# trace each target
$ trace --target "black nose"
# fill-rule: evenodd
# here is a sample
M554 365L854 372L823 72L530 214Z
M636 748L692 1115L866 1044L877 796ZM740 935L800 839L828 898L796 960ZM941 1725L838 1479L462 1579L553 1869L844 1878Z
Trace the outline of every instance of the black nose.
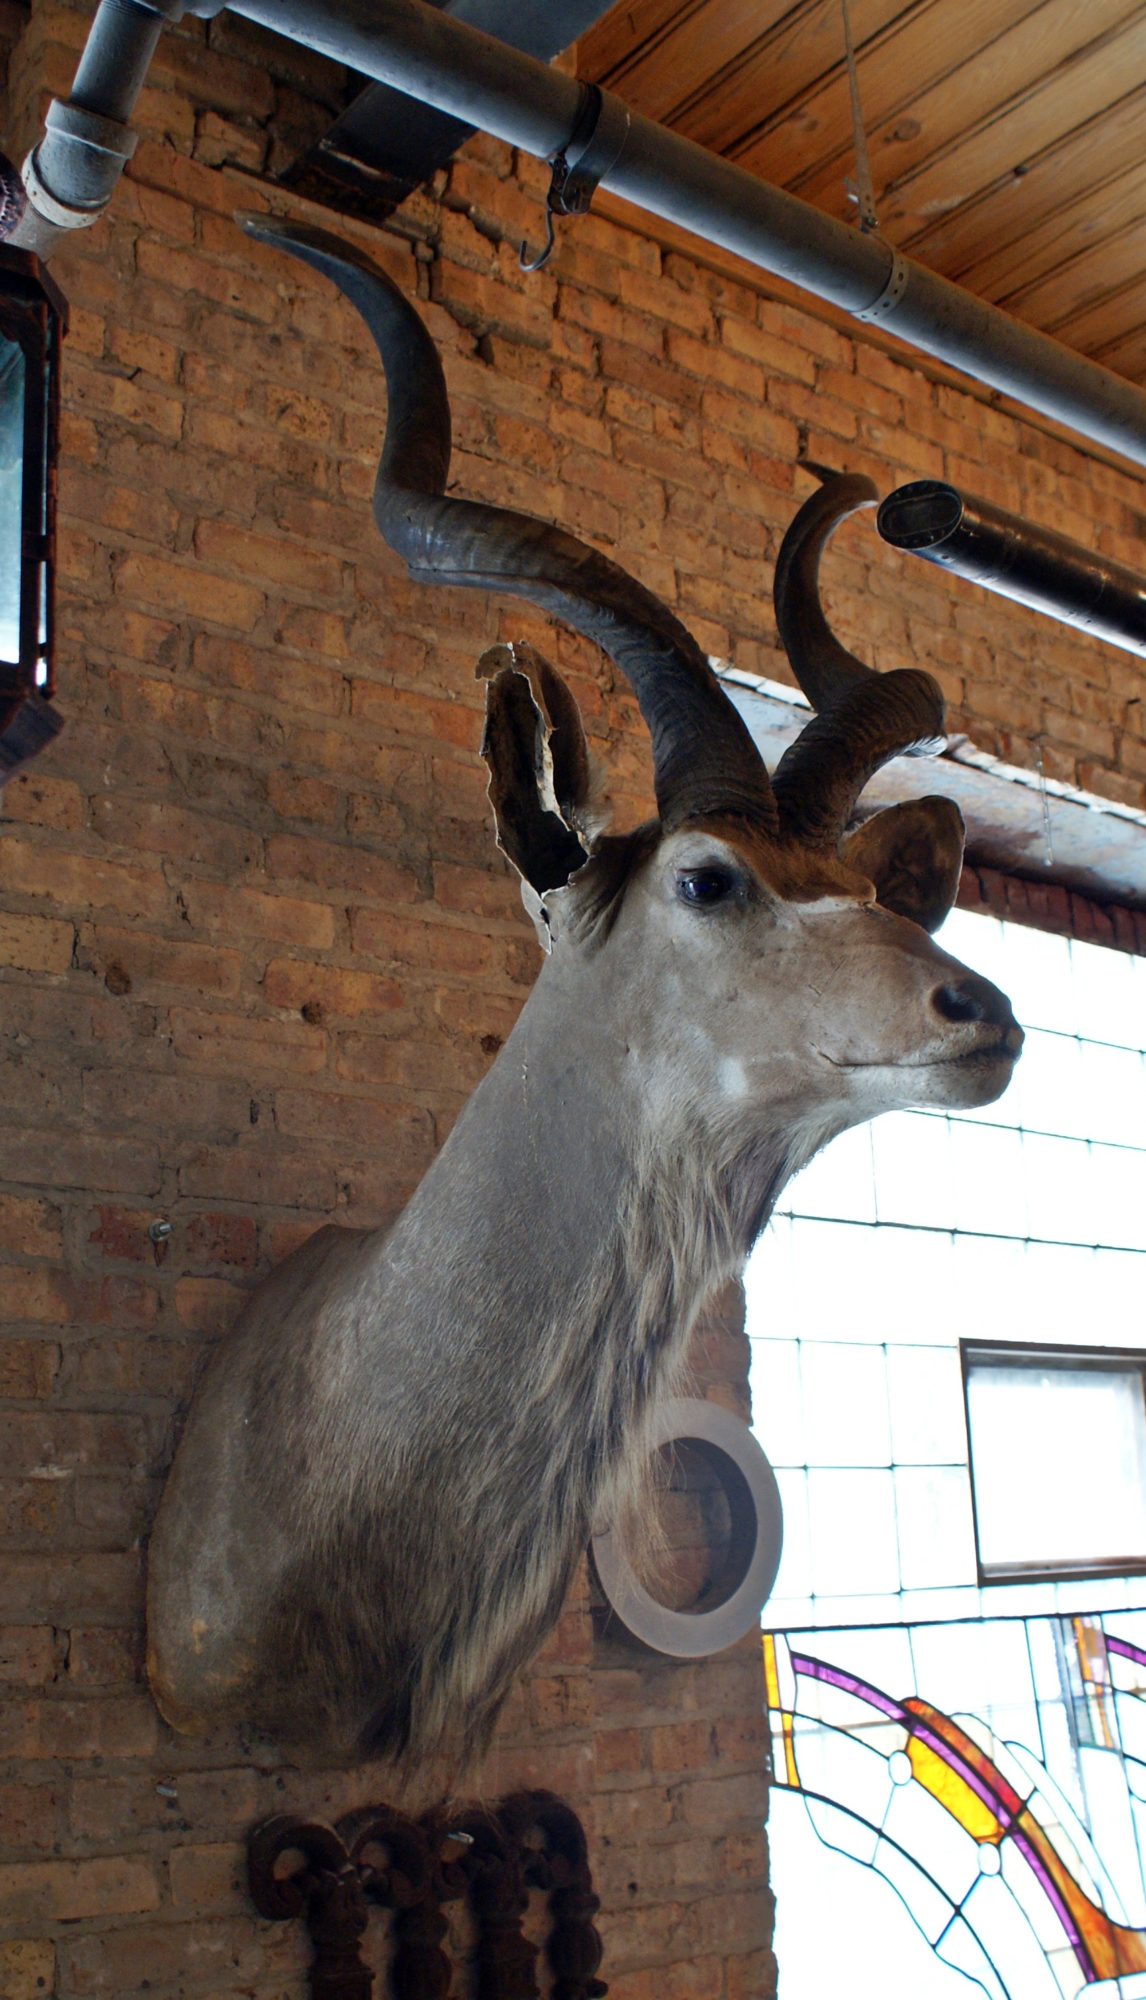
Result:
M973 973L966 973L936 988L932 996L932 1004L941 1017L953 1023L981 1022L997 1026L1007 1031L1008 1043L1012 1039L1011 1030L1020 1042L1021 1036L1007 997L989 981Z

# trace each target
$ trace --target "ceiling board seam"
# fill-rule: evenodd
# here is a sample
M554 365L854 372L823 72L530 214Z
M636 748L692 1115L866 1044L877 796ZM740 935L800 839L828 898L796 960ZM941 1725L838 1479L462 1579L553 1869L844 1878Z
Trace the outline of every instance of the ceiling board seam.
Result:
M709 0L684 0L669 19L623 56L604 68L593 80L612 90L651 54L662 47L684 25L709 5ZM578 53L580 59L583 45L579 44Z
M992 234L989 252L979 249L973 256L968 250L965 263L951 263L945 267L949 275L964 283L966 273L982 271L986 275L995 263L1004 263L1016 247L1030 245L1032 238L1071 218L1077 212L1081 219L1092 206L1095 198L1120 181L1141 174L1137 163L1132 169L1120 169L1108 176L1099 175L1096 180L1078 185L1063 199L1040 211L1024 216L1014 226L1014 235L1006 236L997 228ZM981 206L1014 184L1014 177L1001 177L974 205ZM925 241L928 231L916 233L905 246L918 255L915 246ZM971 209L969 203L967 213L969 219Z
M1061 283L1069 284L1072 275L1090 259L1112 256L1116 246L1141 241L1145 215L1140 211L1130 222L1112 231L1099 242L1092 242L1062 260L1052 272L1017 287L1014 292L1004 295L1007 311L1015 310L1014 302L1025 301ZM1070 319L1100 306L1107 297L1113 298L1129 285L1141 283L1146 271L1146 258L1140 258L1140 266L1131 279L1126 279L1073 306L1059 318L1045 322L1046 330L1052 330ZM1146 202L1146 189L1142 196Z
M846 85L847 76L846 63L842 54L840 59L738 136L731 138L721 150L725 157L739 162L746 151L766 138L793 113L803 109L816 96L834 84ZM882 47L905 29L939 10L944 0L911 0L911 4L882 27L857 44L857 61L861 63L866 55Z
M1146 304L1146 270L1120 286L1112 288L1108 295L1076 312L1060 324L1081 329L1098 313L1108 315L1112 307L1132 303L1140 294ZM1086 338L1085 333L1080 332L1077 337L1080 344L1079 351L1090 352L1082 343Z
M672 107L663 122L673 125L679 120L683 120L714 98L718 98L726 86L765 58L772 47L798 33L801 27L824 8L824 0L800 0L800 4L789 9L768 29L745 45L738 55L731 57L704 81Z
M1102 130L1108 137L1112 120L1131 116L1143 125L1142 133L1133 132L1133 165L1137 165L1146 146L1146 87L1140 84L1112 104L1109 110L1094 113L1063 135L1027 156L1020 175L1015 168L999 174L989 186L955 210L924 225L900 242L911 254L941 262L945 274L960 282L985 259L981 241L973 249L951 252L949 246L974 219L976 212L1014 187L1018 177L1036 189L1046 184L1038 178L1047 169L1058 173L1069 165L1068 154L1081 147L1086 150ZM990 234L990 256L1025 238L1028 228L1042 226L1064 204L1061 193L1053 198L1052 206L1013 221L1004 216ZM1074 201L1077 182L1072 182L1065 202ZM1010 237L1001 236L1001 228L1014 228Z
M883 191L884 198L900 196L927 173L942 165L1019 111L1027 108L1038 98L1067 82L1081 68L1090 63L1115 40L1130 39L1131 32L1141 24L1124 20L1045 73L1037 81L959 132L954 138L931 153L927 159L896 180L888 182ZM976 189L971 192L977 197L983 190Z
M1060 268L1064 236L1069 237L1075 228L1084 230L1094 225L1093 206L1095 198L1119 180L1141 180L1140 169L1133 174L1115 177L1114 182L1099 182L1087 190L1084 197L1049 213L1036 224L1030 224L977 266L975 280L968 288L984 296L998 298L996 286L1007 281L1009 262L1011 279L1018 279L1010 298L1044 281L1054 269ZM1094 250L1102 240L1092 235L1076 249L1065 253L1071 258Z
M922 99L942 89L971 62L983 54L1021 21L1040 11L1044 0L1032 0L1027 13L1020 15L988 42L980 44L974 55L961 57L949 67L929 74L921 87L914 87L913 94L895 99L885 108L869 116L871 143L879 145L879 128L899 121L916 110ZM847 159L849 149L845 141L785 183L792 192L800 193L809 182L843 166ZM942 0L936 0L936 12L942 7ZM860 84L864 90L864 80L861 67ZM888 192L895 185L887 182Z

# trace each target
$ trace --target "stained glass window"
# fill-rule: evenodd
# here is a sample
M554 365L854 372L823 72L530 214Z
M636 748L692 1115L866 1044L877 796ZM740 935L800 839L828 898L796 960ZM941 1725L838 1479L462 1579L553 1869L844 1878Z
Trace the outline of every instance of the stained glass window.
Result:
M1126 1574L980 1583L959 1342L1038 1344L1093 1381L1084 1350L1113 1347L1146 1354L1146 961L956 912L941 942L1008 990L1029 1037L1014 1086L1000 1103L973 1113L892 1115L839 1140L791 1185L747 1272L756 1428L776 1470L785 1506L785 1552L765 1636L774 1773L770 1832L783 2000L820 2000L828 1985L823 1911L839 1944L838 1982L852 2000L954 2000L980 1994L1012 2000L1146 1999L1146 1578ZM995 1440L1001 1488L1035 1494L1016 1532L1027 1535L1070 1446L1086 1480L1080 1398L1051 1452L1039 1412L1013 1405ZM1069 1507L1057 1516L1107 1556L1126 1556L1133 1511L1108 1500L1082 1527ZM1130 1470L1138 1470L1137 1417L1098 1398L1088 1422L1107 1444L1123 1431ZM1006 1518L988 1522L984 1550L1010 1548Z

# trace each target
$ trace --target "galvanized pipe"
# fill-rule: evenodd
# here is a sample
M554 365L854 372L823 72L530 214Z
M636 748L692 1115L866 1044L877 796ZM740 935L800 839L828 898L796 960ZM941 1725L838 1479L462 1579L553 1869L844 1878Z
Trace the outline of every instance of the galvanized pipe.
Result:
M93 225L102 215L136 146L136 135L128 125L165 22L180 18L183 0L100 0L76 73L71 96L66 102L54 98L47 111L45 134L23 165L23 182L27 197L25 212L10 241L45 258L72 230Z
M986 588L1136 654L1146 656L1146 581L1124 566L1103 559L1053 531L1038 527L940 481L915 481L896 490L881 503L876 520L884 541Z
M883 240L862 234L633 112L623 151L601 181L610 191L863 319L878 323L899 338L1146 469L1146 393L895 252ZM405 92L540 158L552 158L565 146L576 124L584 86L418 0L231 0L232 10Z

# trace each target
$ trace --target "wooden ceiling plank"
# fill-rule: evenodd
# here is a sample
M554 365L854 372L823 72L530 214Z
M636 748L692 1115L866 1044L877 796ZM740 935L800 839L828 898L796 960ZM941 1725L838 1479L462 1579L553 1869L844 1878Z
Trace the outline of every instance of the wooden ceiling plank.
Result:
M881 224L889 239L948 276L1137 381L1146 373L1146 81L1146 0L870 0L850 0L859 61L859 81ZM851 214L844 182L855 169L839 0L623 0L580 40L578 74L607 84L640 110L836 215Z
M750 136L791 114L821 88L825 75L844 75L844 36L839 0L816 0L793 11L769 35L759 37L738 63L715 75L709 73L672 116L675 127L699 144L733 157ZM886 32L895 22L933 4L933 0L852 0L853 35L862 47Z
M1046 275L1029 285L1016 287L1003 295L1004 308L1050 332L1098 304L1138 276L1146 275L1146 188L1140 175L1131 201L1136 212L1119 228L1111 217L1101 239L1073 256L1063 255Z
M957 213L928 225L906 240L912 254L974 290L981 271L985 282L992 282L1032 232L1074 206L1075 202L1095 195L1124 168L1133 167L1146 152L1146 89L1143 85L1108 109L1054 138L1045 148L1003 175L973 204L967 204Z
M1144 25L1141 8L1128 0L1114 2L1137 16L1106 35L987 119L968 127L962 136L885 194L880 217L893 240L902 241L917 224L970 200L1045 142L1046 133L1077 125L1108 107L1117 78L1141 72ZM1093 18L1089 4L1084 18Z
M876 51L867 52L860 70L861 102L868 104L864 74L879 59L890 60L898 77L901 107L876 130L872 159L880 221L888 236L897 241L910 218L898 190L939 160L958 150L972 124L976 137L973 158L977 161L995 125L1044 84L1048 58L1060 64L1092 55L1096 33L1114 34L1125 27L1127 16L1140 12L1140 0L1089 0L1086 9L1060 8L1057 0L1044 0L1031 11L1011 23L994 42L971 58L914 98L904 93L902 80L928 59L916 34L942 40L939 24L946 10L913 17L902 37L889 35ZM772 126L762 144L736 150L739 163L766 178L779 180L836 215L848 212L839 166L832 179L813 180L816 161L830 151L846 160L851 151L851 117L845 77L841 76L801 109L800 118L814 121L810 141L794 120ZM1049 11L1061 15L1054 36L1034 32ZM997 166L971 183L968 194L996 176ZM1012 166L1014 154L1004 147L1004 164Z
M810 0L759 0L700 0L700 4L681 9L667 32L648 40L608 81L631 107L658 122L675 124L675 108L690 95L697 80L728 65L737 65L745 50L764 35L770 35L791 13L801 16L808 11Z
M963 0L957 11L940 1L887 37L877 47L858 54L858 82L876 195L901 173L905 163L929 157L965 120L965 78L974 74L973 89L981 95L983 78L990 75L993 89L1004 87L1010 44L1026 16L1043 13L1046 0L1010 0L1011 21L1002 23L998 0ZM846 74L825 88L815 105L823 133L837 136L830 150L823 147L810 167L787 176L784 184L815 205L839 214L847 211L840 192L854 156L850 99ZM824 100L836 99L830 112Z
M1146 315L1143 321L1109 345L1096 350L1094 358L1099 359L1104 366L1134 382L1141 384L1146 382Z
M1078 199L1053 212L1039 227L1029 229L1021 238L996 251L979 266L972 289L998 303L1004 300L1017 304L1026 294L1072 260L1090 251L1097 243L1131 225L1146 206L1146 190L1140 165L1110 179L1079 191Z
M1146 319L1146 273L1140 267L1135 276L1122 287L1061 324L1056 335L1067 345L1089 355L1100 348L1105 348Z
M849 169L853 144L852 112L838 0L825 19L822 71L808 76L803 88L761 114L760 105L768 101L755 77L742 79L743 116L755 103L756 114L735 137L735 120L730 112L727 136L719 148L749 170L786 187L796 187L826 161L841 162L837 170L840 182ZM853 18L862 102L870 124L869 98L895 105L903 92L905 75L910 74L903 52L906 46L925 61L935 61L944 40L943 21L944 0L912 0L908 7L885 7L876 17ZM1006 0L1010 6L1043 4L1043 0ZM979 0L970 0L981 23Z
M647 44L672 32L682 17L702 4L701 0L669 0L622 0L578 40L577 51L578 76L585 80L614 85L614 79L622 75Z

